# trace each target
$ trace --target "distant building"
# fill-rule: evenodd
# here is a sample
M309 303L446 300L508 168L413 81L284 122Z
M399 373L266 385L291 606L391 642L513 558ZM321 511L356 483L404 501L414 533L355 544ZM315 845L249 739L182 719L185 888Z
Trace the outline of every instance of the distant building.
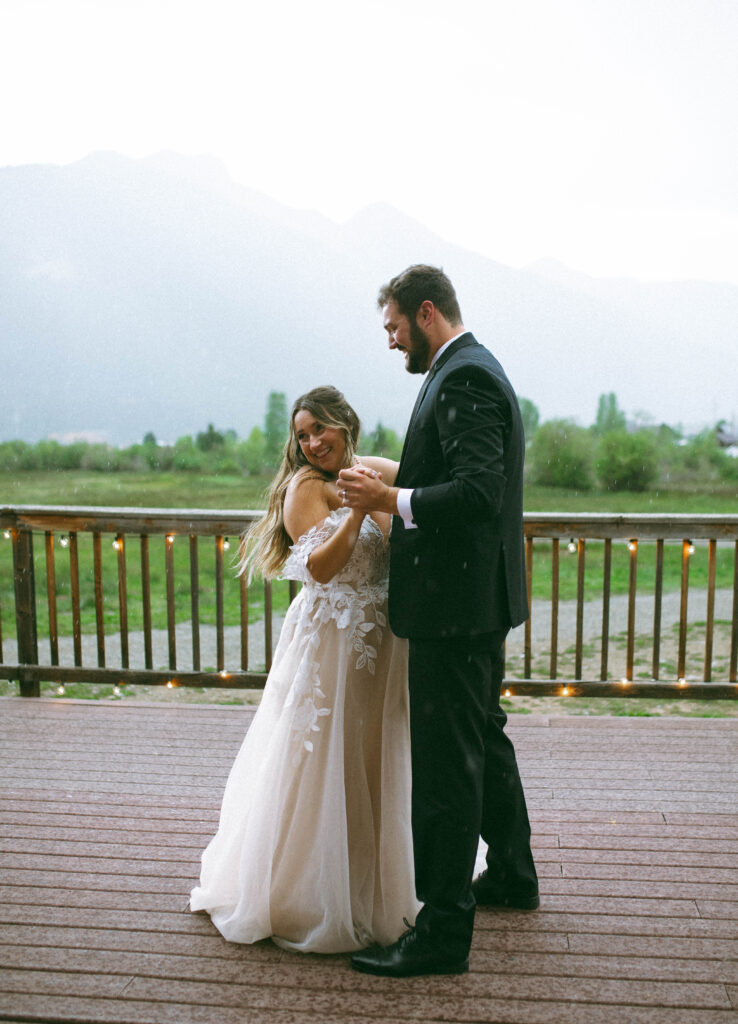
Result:
M721 448L729 449L734 448L738 451L738 434L732 429L723 424L717 426L716 435L716 440ZM727 454L732 454L729 450Z

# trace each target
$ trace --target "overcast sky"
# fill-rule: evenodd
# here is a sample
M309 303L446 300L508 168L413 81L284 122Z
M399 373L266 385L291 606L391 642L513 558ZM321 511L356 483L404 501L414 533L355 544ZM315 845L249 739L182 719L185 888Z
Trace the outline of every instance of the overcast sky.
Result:
M237 180L292 206L316 209L341 222L371 202L389 202L453 241L516 267L550 256L593 275L624 275L648 279L700 278L738 282L738 2L732 0L321 0L253 3L249 0L0 0L0 165L38 162L68 163L103 148L138 157L165 149L220 157Z

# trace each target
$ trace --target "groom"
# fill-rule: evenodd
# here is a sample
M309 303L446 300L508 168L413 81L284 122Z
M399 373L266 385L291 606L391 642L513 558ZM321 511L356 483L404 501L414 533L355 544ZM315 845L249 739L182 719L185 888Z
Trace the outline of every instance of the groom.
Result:
M390 348L403 352L408 372L426 374L409 425L394 488L357 469L340 472L345 504L365 510L381 509L393 513L389 594L390 625L397 636L408 637L412 766L412 820L417 896L423 904L414 926L390 947L372 946L352 956L352 967L364 972L395 976L466 972L476 904L530 910L539 904L537 876L530 848L530 827L513 746L503 730L507 717L498 704L504 668L503 644L508 630L527 618L522 512L524 436L517 398L499 362L464 328L454 288L441 269L416 264L381 288L378 299ZM471 882L480 833L489 847L486 871Z

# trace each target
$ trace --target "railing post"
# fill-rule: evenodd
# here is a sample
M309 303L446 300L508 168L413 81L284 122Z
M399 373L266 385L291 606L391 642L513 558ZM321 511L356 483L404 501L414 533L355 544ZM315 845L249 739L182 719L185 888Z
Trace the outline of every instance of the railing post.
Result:
M32 533L27 530L14 530L12 535L18 656L18 664L38 665L38 651ZM21 668L20 675L20 692L22 697L40 697L40 680L28 677Z

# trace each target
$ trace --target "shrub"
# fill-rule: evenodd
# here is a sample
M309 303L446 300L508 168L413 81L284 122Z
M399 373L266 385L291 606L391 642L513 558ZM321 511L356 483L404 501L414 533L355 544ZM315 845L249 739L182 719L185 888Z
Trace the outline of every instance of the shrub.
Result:
M529 455L532 482L546 486L554 486L578 489L589 489L592 485L592 471L593 448L591 436L588 431L567 420L553 420L545 423L537 429L530 444Z
M534 435L538 427L539 421L539 410L531 400L524 397L519 397L519 404L526 442L530 442Z
M607 433L600 439L595 460L595 472L600 483L605 489L619 491L623 490L643 492L658 478L658 445L652 434L645 431L640 431L630 434L624 431Z

